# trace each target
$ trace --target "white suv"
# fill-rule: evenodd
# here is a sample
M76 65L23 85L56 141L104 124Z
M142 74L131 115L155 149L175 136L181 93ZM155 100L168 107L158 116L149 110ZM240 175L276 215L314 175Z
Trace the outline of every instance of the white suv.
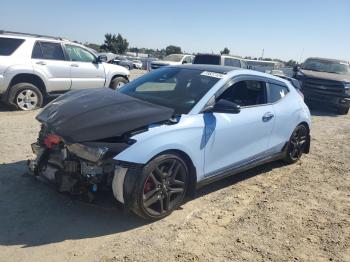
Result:
M70 90L88 88L109 87L114 89L118 88L128 82L129 71L123 67L106 63L106 56L98 56L90 49L73 42L59 38L44 36L3 31L0 31L0 92L1 100L8 104L13 105L22 110L31 110L42 106L44 98L48 96L61 94Z
M193 60L194 56L193 55L179 54L172 54L167 56L161 61L159 61L159 60L151 62L151 70L157 69L164 66L172 65L191 64Z

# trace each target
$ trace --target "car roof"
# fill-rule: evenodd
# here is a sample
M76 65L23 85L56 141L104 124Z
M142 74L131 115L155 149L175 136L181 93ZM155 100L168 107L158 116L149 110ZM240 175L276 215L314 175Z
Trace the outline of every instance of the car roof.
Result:
M223 74L236 70L240 69L241 68L225 66L217 65L199 64L182 64L184 65L180 65L168 66L169 67L174 67L188 69L200 70L205 71L209 71L217 73L221 73Z

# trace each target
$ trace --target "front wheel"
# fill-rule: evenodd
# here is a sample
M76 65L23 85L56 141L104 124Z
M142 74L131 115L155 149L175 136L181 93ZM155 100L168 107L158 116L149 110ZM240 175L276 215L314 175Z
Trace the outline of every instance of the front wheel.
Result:
M9 96L12 101L10 101L10 103L15 105L17 109L26 111L33 110L39 108L43 105L43 95L39 88L34 85L30 83L19 83L11 87L10 96Z
M288 146L286 154L283 160L285 162L289 164L295 163L296 162L300 159L306 148L309 137L308 134L308 130L305 125L300 125L295 128L295 129L292 134L288 143Z
M338 113L342 115L344 115L348 114L349 110L349 107L342 107L338 108Z
M131 206L131 210L136 214L146 219L160 219L168 215L182 204L188 187L189 173L186 163L178 155L172 154L165 154L157 157L149 162L144 168L141 176L137 182L133 194Z
M116 90L120 88L129 82L128 81L128 80L123 77L117 77L115 78L111 81L110 88L114 90Z

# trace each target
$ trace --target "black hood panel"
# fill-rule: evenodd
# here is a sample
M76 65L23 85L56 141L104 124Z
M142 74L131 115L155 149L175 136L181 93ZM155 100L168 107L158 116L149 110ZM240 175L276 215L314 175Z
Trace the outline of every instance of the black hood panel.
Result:
M70 142L77 142L92 141L112 137L120 136L129 131L131 131L153 123L166 120L172 117L175 110L157 105L131 97L107 88L97 89L91 89L72 91L58 98L46 106L37 117L37 120L45 124L50 128L58 135Z

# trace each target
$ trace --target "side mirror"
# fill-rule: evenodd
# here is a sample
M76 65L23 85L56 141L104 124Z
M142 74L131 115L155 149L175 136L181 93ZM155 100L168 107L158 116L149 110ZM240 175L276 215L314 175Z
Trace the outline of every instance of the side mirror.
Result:
M107 62L107 56L105 55L99 55L96 60L96 64L97 63Z
M224 99L219 99L215 104L215 105L206 109L205 112L220 113L238 114L239 113L241 109L239 105L235 103Z
M182 64L187 64L187 61L183 61Z
M295 65L294 67L293 65L293 70L294 72L298 72L300 70L300 66L299 65Z

